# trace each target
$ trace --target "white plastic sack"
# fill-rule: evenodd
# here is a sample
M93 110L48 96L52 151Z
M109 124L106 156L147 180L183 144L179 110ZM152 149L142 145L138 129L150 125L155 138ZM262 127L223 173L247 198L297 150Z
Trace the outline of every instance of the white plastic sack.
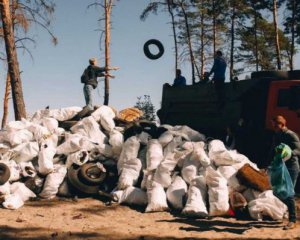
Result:
M42 125L48 129L48 131L50 131L52 133L56 132L58 129L58 125L59 125L57 120L55 118L51 118L45 117L46 118L42 118Z
M5 184L1 185L0 186L0 196L4 196L4 197L9 195L10 193L10 183L8 180Z
M117 163L118 173L121 174L124 164L125 163L130 160L133 159L137 158L138 152L140 147L140 143L137 137L136 136L132 136L126 140L123 146L119 159Z
M72 153L67 156L66 165L67 168L70 168L73 163L79 166L81 166L86 163L89 159L89 153L85 150L79 150L79 151Z
M172 133L169 131L167 131L163 133L158 139L158 140L162 147L164 147L170 143L173 139L174 138Z
M159 212L168 210L168 208L166 194L162 186L159 184L153 181L151 184L151 187L147 189L148 204L146 208L145 212Z
M30 122L33 122L39 124L41 123L41 119L45 117L49 117L49 109L43 109L39 110L35 112L30 120Z
M189 159L193 151L194 150L188 150L181 148L176 148L174 151L175 154L174 157L175 158L177 162L177 166L181 169L183 168L183 165L187 158L188 159Z
M44 145L50 146L54 148L56 148L58 143L58 135L56 133L52 133L51 135L46 136L42 139L41 140L40 142L41 146Z
M253 219L260 220L262 220L263 216L268 216L272 218L274 220L282 220L286 214L287 212L287 206L276 197L273 194L272 190L267 190L259 195L258 198L248 203L248 207L250 215Z
M38 195L41 197L47 199L51 199L55 197L58 191L59 187L63 181L66 175L67 171L66 167L62 165L54 165L54 171L51 173L47 175L42 192Z
M181 136L185 138L186 140L194 142L205 141L205 135L202 134L196 131L189 127L184 125L185 126L175 126L172 130L171 132L175 135Z
M16 130L8 131L6 135L6 141L10 143L11 146L16 146L21 144L24 143L30 142L33 138L33 134L29 131L26 129L22 129L20 130Z
M109 132L113 130L115 126L114 120L113 120L115 117L116 116L114 111L110 107L103 105L102 106L92 113L91 116L98 122L100 122L101 126L106 130Z
M208 167L206 170L206 182L208 186L209 202L210 209L209 210L209 215L212 216L222 216L227 214L230 206L229 205L229 191L227 185L227 181L218 171L213 169L212 167Z
M191 181L191 184L188 191L188 199L186 204L182 212L184 215L194 217L207 217L208 213L206 206L207 194L207 190L205 176L201 175L202 176L198 176Z
M33 134L34 138L34 140L38 142L42 141L42 139L43 139L50 135L51 134L49 130L45 127L42 126L38 124L33 123L29 123L31 124L27 127L27 130L31 132Z
M234 191L238 191L239 190L241 186L237 178L236 177L237 170L232 166L221 166L217 169L227 181L228 185L230 188L230 189Z
M20 120L22 121L12 121L8 122L6 126L5 125L5 130L7 130L9 132L21 130L26 128L28 123L29 122L25 119Z
M164 149L163 155L164 155L165 158L168 154L173 154L175 149L182 143L182 138L180 137L175 137Z
M56 152L56 150L54 147L46 145L44 145L41 146L41 151L39 152L38 163L38 170L40 174L45 175L49 174L50 173L54 170L53 159L54 156Z
M19 145L12 149L12 151L14 154L14 159L16 162L29 161L38 156L39 151L39 147L37 142L29 142L27 143L23 143Z
M2 205L6 208L9 209L17 209L24 205L24 201L25 202L31 198L37 197L36 196L31 190L26 187L24 183L16 182L11 185L11 189L10 190L12 194L7 196L5 199L5 203L4 201Z
M73 126L70 129L72 133L77 133L83 136L85 136L93 142L95 143L102 144L106 141L106 137L104 133L100 130L100 126L98 124L92 116L88 116L90 117L86 117Z
M189 184L191 184L191 182L198 174L199 169L201 166L201 165L200 161L194 158L192 158L189 156L184 160L181 172L181 174L184 180Z
M24 201L22 201L22 199L20 195L16 194L12 194L7 196L6 195L5 200L2 204L4 208L14 210L19 208L23 206L24 205Z
M205 143L203 142L194 142L193 145L193 151L191 157L192 160L196 160L200 161L201 165L204 167L205 167L209 166L211 162L206 153L204 149L205 145Z
M141 184L141 189L146 190L150 188L151 186L151 184L153 180L155 172L155 170L143 170L143 178Z
M118 184L117 188L121 190L122 190L135 185L137 183L140 173L142 166L140 159L136 158L128 160L124 163L122 171L119 177Z
M0 143L0 154L2 155L6 153L10 150L10 146L8 144Z
M174 158L175 154L176 153L170 153L172 154L168 154L161 162L157 168L154 175L154 181L160 184L165 188L167 188L171 185L172 181L172 177L171 176L172 172L175 168L177 164L177 160L179 159Z
M54 118L59 121L64 121L68 120L72 118L78 113L82 110L82 109L83 108L74 106L75 107L70 107L58 109L51 109L47 111L49 111L48 116L46 113L43 117L45 116Z
M147 147L147 153L146 157L147 161L147 170L151 171L152 170L156 169L160 163L163 159L163 151L162 147L157 139L153 139L149 141Z
M116 130L112 130L109 134L109 143L112 147L113 154L115 157L119 157L121 153L123 144L124 144L124 138L122 133Z
M18 182L14 182L16 183L11 184L11 186L10 190L12 194L16 194L20 195L21 198L24 202L29 200L31 198L37 197L36 196L30 189L26 187L24 183Z
M61 154L68 155L68 154L73 153L82 149L89 151L94 150L96 147L96 145L90 141L90 140L85 137L78 134L69 134L65 141L57 147L56 152L57 154Z
M183 209L184 205L184 204L183 200L187 193L187 185L183 179L179 176L175 176L174 180L170 186L168 188L166 194L168 202L169 202L174 209L178 209L179 210Z
M118 199L118 203L125 203L131 205L146 206L147 204L147 193L140 189L135 187L129 187L122 191L118 191L114 193L113 193L116 197Z
M35 177L37 173L37 172L32 163L33 162L20 162L19 165L21 170L20 172L23 177Z
M19 164L17 164L14 160L11 160L7 161L1 162L5 164L9 167L10 171L10 175L9 182L14 182L19 180L21 176L21 168Z

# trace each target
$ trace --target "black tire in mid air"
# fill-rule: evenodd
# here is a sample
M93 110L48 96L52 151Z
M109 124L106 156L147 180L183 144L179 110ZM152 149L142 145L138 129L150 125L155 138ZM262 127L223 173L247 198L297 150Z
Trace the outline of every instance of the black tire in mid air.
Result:
M144 53L149 59L154 60L159 59L164 53L164 48L162 44L159 40L153 39L151 39L147 41L144 45ZM156 54L151 53L149 47L150 45L154 45L158 48L159 52Z

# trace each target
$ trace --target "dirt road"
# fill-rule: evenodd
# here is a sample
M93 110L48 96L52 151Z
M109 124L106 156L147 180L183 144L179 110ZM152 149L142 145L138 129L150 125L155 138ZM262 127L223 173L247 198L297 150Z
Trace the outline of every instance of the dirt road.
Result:
M38 240L45 239L300 239L300 224L295 229L287 231L281 230L284 223L280 223L271 221L238 221L233 218L221 218L219 217L208 220L198 219L190 219L182 218L182 216L166 212L158 213L143 213L143 209L133 209L127 206L121 206L117 205L107 206L102 202L98 200L88 198L75 201L70 199L66 200L38 201L27 202L25 206L17 210L12 210L0 209L0 239L34 239ZM298 220L300 222L300 198L297 198Z

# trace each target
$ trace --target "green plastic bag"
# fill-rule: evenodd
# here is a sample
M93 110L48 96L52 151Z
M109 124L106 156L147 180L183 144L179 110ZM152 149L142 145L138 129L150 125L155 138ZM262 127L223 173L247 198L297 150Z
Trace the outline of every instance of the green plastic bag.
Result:
M284 200L289 197L294 195L295 194L294 189L294 187L289 173L285 164L284 159L289 159L292 151L288 145L282 143L276 147L275 150L275 155L272 162L270 168L269 166L268 172L274 195L278 197L279 199Z

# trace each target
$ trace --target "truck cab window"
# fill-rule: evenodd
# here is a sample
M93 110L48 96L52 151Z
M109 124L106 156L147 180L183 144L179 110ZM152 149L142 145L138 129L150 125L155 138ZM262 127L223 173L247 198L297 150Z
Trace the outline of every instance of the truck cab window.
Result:
M290 101L290 90L288 89L279 89L278 93L277 104L278 107L289 107Z

